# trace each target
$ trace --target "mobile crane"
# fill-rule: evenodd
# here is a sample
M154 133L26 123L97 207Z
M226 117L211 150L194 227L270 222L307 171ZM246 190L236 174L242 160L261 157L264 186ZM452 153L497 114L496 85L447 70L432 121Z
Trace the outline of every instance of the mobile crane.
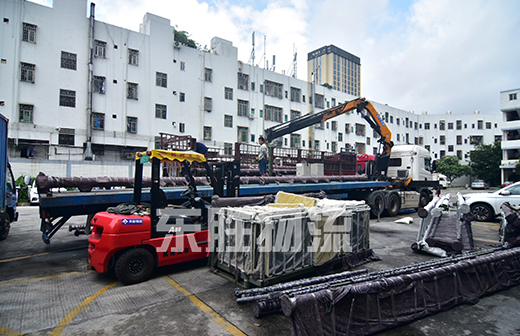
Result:
M390 182L391 186L385 190L365 190L355 193L350 193L350 198L365 199L371 207L373 216L385 211L391 216L395 216L401 210L423 207L431 200L432 196L431 188L437 187L439 181L433 181L431 170L431 158L427 149L414 145L394 146L391 132L383 118L377 111L372 103L363 98L358 98L317 113L305 115L298 118L272 127L265 130L265 138L268 143L277 138L355 110L366 120L371 127L380 137L378 141L380 145L374 161L367 161L365 171L369 179Z

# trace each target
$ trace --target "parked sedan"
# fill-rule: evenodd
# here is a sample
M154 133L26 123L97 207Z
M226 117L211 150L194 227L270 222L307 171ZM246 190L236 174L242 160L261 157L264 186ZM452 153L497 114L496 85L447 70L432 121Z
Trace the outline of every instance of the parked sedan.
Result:
M467 202L476 220L481 221L489 221L502 213L500 207L504 202L508 202L514 206L520 206L520 182L517 182L511 185L493 192L485 193L476 193L463 195Z
M471 185L471 188L474 189L486 189L488 188L488 184L485 181L481 180L474 180Z

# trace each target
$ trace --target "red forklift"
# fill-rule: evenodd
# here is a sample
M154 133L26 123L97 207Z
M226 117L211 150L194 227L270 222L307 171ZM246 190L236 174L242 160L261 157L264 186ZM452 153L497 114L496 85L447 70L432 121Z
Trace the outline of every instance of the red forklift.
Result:
M106 273L113 269L118 280L125 284L133 284L147 280L155 268L209 257L210 249L208 226L208 211L210 203L198 195L196 182L191 172L192 166L195 162L204 167L213 190L213 195L238 197L240 166L238 161L218 163L209 166L204 155L194 152L182 152L162 150L153 150L136 154L134 191L132 203L125 203L96 214L92 220L92 232L89 240L88 259L90 268L100 273ZM176 162L180 163L188 185L187 189L179 193L179 188L173 188L169 200L161 186L160 182L161 162ZM148 192L143 192L143 165L151 162L151 186Z

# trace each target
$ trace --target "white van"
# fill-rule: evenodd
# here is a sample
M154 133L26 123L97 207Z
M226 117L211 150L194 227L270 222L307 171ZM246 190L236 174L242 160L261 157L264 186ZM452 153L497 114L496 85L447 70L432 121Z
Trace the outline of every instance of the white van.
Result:
M437 180L442 188L445 189L449 187L451 183L450 182L445 175L438 173L434 173L433 176L434 180Z

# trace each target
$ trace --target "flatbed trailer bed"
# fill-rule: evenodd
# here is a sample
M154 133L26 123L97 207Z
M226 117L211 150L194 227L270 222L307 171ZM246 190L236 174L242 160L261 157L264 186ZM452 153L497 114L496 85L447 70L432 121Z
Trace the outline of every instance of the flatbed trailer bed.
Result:
M72 216L89 215L87 223L96 212L106 211L108 207L113 207L126 202L133 202L133 189L120 189L116 190L109 190L85 192L65 192L40 195L40 212L42 237L45 243L50 243L50 239ZM324 191L329 198L340 199L365 199L366 195L371 191L385 188L390 186L390 182L372 181L350 181L346 182L310 183L284 183L240 185L239 197L271 195L281 191L299 194ZM187 187L162 187L169 204L181 205L188 199L181 195ZM213 195L213 188L209 186L198 186L197 191L199 196L209 201ZM142 202L150 202L150 188L143 189Z

